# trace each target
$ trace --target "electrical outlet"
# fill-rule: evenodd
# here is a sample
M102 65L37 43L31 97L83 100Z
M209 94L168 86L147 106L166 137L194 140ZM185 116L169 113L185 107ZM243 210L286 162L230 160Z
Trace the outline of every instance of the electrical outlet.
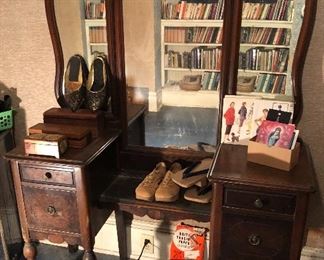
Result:
M141 244L143 247L145 239L149 240L150 242L151 243L147 244L145 248L144 249L144 253L150 254L154 254L154 236L152 235L146 234L142 234L141 237Z

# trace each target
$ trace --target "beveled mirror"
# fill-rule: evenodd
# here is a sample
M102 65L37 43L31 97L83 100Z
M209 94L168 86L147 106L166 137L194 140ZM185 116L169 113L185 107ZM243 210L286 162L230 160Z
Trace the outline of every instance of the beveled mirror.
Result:
M256 42L245 42L244 33L252 34L252 30L264 30L260 37L267 33L280 34L293 36L285 42L273 42L259 42L255 48L289 49L289 60L281 72L274 71L276 76L281 73L287 77L290 95L295 103L294 121L298 122L302 108L301 80L303 67L314 21L317 1L303 0L292 0L288 1L274 0L265 1L257 0L236 1L232 0L206 0L188 1L164 0L160 1L138 0L105 0L107 35L101 30L104 26L103 20L93 26L102 28L91 30L91 24L96 21L87 21L84 8L90 3L102 3L95 0L88 1L80 0L68 1L76 5L72 11L68 11L66 1L45 0L50 31L52 36L56 60L56 77L55 88L57 97L64 73L64 61L74 50L62 46L71 41L75 44L77 40L65 39L72 36L71 30L72 24L64 25L64 16L76 14L80 31L75 34L82 43L78 42L78 51L88 58L97 51L107 51L113 77L113 113L123 131L123 145L129 149L143 150L143 144L149 147L156 147L149 150L161 152L161 148L167 147L176 153L192 153L196 150L201 151L205 148L214 148L220 141L220 128L222 103L224 94L237 94L237 76L244 72L254 73L254 71L244 71L239 66L239 53L251 48L244 45ZM136 111L144 111L145 128L140 142L133 140L131 135L132 117L136 116ZM258 19L246 16L247 5L259 6L259 12L267 19ZM277 8L277 20L273 17L266 17L264 8ZM102 35L91 40L99 42L89 42L89 37L96 37L96 32L101 31ZM210 8L209 12L197 11L198 7ZM185 4L192 12L181 10ZM198 88L193 83L198 79L201 83ZM100 41L107 36L107 45ZM58 13L60 3L65 7ZM137 131L143 131L143 125L138 127ZM58 33L62 31L61 42ZM64 35L64 29L69 32Z

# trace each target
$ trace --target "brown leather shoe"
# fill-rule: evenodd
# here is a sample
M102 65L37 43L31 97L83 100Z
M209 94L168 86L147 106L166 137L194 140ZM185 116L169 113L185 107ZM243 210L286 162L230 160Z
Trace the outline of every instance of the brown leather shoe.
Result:
M168 202L172 202L177 200L179 195L180 187L172 181L172 175L176 172L180 171L182 168L180 164L179 163L175 163L173 164L172 164L169 170L166 174L163 180L157 189L155 193L155 200L157 201Z
M159 162L156 166L154 170L147 175L144 179L137 187L135 191L136 196L136 200L137 199L148 201L152 201L154 200L154 196L160 182L161 182L165 175L166 171L166 166L164 162Z

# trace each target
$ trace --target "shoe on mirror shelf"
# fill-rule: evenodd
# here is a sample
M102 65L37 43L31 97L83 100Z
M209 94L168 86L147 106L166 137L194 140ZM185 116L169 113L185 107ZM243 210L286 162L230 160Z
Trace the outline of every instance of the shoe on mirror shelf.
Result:
M68 62L65 73L64 78L64 82L62 94L63 94L64 103L73 111L79 110L83 104L85 100L86 88L86 82L88 75L88 69L85 61L82 56L76 54L71 57Z
M157 201L168 202L172 202L177 200L179 195L180 187L172 181L172 175L176 172L180 171L182 167L179 163L173 163L170 168L165 175L164 179L163 180L158 187L155 193L155 200Z
M196 162L189 166L179 171L172 175L172 179L175 183L184 188L188 188L200 182L205 180L207 178L207 174L212 162L212 158L207 158L200 161Z
M193 187L187 190L184 195L184 198L189 201L200 203L208 203L211 201L212 193L212 187L211 183L207 183L206 185L200 188L196 187Z
M109 93L108 89L109 79L108 75L109 70L107 60L104 55L98 55L93 61L91 66L89 75L87 83L86 102L86 107L92 111L101 110L106 110L109 98Z
M137 187L135 191L136 199L148 201L153 201L154 199L155 193L158 187L158 186L164 177L166 172L166 164L163 162L159 162L156 166L154 170L147 175L144 179Z

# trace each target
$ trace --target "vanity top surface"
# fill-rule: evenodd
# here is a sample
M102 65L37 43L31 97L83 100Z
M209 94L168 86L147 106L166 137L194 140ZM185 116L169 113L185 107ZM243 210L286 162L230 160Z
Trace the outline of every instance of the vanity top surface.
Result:
M296 166L288 172L247 161L247 146L227 144L222 144L210 175L210 180L217 182L247 185L255 185L262 187L276 189L280 189L284 191L293 191L314 192L314 172L310 154L307 148L303 144L299 156L299 160Z
M83 165L87 165L93 161L103 151L119 137L121 131L113 129L114 130L107 130L100 136L94 139L84 148L80 149L72 148L68 148L65 153L61 155L61 158L57 158L44 156L30 155L26 155L25 153L23 144L19 145L14 149L7 153L5 157L9 159L29 160L52 163L69 164Z

